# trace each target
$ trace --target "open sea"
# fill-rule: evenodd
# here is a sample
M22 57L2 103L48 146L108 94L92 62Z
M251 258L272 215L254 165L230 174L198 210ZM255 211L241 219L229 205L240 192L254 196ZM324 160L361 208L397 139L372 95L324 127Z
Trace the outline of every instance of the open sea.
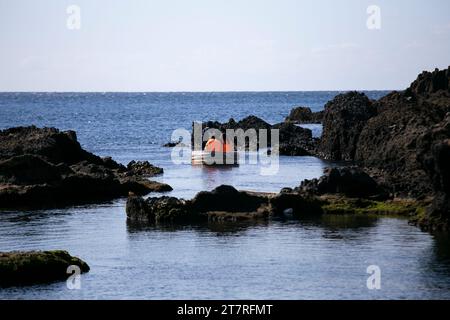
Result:
M0 288L0 299L450 299L450 239L448 234L429 235L410 225L405 218L361 216L336 216L296 221L273 221L255 224L214 224L180 227L137 227L126 224L125 199L118 199L111 202L58 209L26 211L0 211L0 251L64 249L86 261L92 270L81 277L81 290L68 290L65 281L27 287ZM172 150L161 146L170 141L173 130L182 128L190 130L192 121L240 119L253 114L273 124L283 121L293 107L302 105L318 111L339 92L212 92L208 93L0 93L0 128L33 125L75 130L82 147L100 156L109 156L126 165L130 160L146 160L165 169L164 175L154 179L170 184L174 189L169 195L190 199L199 191L212 189L222 184L228 184L243 190L278 192L281 188L298 186L302 180L320 177L324 168L334 164L312 157L280 157L278 174L268 176L260 175L261 166L247 164L227 169L195 167L188 164L174 164L171 160ZM381 271L381 290L370 290L367 286L367 267L377 265ZM316 137L321 135L321 125L307 125ZM388 92L366 92L370 98L379 98Z

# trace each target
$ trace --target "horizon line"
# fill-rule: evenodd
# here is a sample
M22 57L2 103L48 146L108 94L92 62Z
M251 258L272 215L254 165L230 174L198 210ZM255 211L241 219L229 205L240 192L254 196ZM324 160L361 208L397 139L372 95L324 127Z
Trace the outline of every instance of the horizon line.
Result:
M0 94L5 93L98 93L102 94L113 93L281 93L304 92L348 92L355 91L366 92L370 91L375 92L398 91L402 91L406 89L336 89L332 90L230 90L208 91L27 91L0 91Z

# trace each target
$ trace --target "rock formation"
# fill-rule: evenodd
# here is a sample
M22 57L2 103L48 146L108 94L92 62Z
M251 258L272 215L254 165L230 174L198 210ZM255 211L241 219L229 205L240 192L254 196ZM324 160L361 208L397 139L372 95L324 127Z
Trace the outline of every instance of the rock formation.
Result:
M377 101L371 101L362 94L350 93L338 96L325 106L324 129L317 154L327 159L353 161L362 167L378 181L381 185L395 196L411 197L416 198L433 197L435 201L428 211L428 216L421 221L436 221L435 217L444 217L443 229L449 213L447 185L443 183L447 178L446 164L450 162L447 146L448 136L446 115L450 112L450 67L445 70L436 70L432 72L424 72L404 91L391 93Z
M42 207L61 206L88 202L108 200L118 197L125 196L130 192L143 195L153 191L167 191L171 190L170 186L145 179L144 177L162 172L162 169L152 166L147 162L132 162L126 167L109 158L101 158L82 149L73 131L62 132L54 128L37 128L33 126L13 128L0 131L0 207Z
M67 279L71 275L68 271L68 266L75 266L79 267L81 273L88 272L90 268L85 262L78 258L71 256L68 252L59 250L54 251L6 252L0 252L0 287L37 284Z
M286 117L285 122L291 122L297 124L317 124L322 123L324 114L324 111L314 112L312 112L310 108L306 107L297 107L292 109L288 117Z
M377 111L375 107L365 94L356 92L347 92L349 93L339 95L325 105L323 125L323 132L319 146L318 153L322 158L330 160L343 160L350 161L355 159L356 147L361 131L364 127L369 119L375 115Z
M249 116L237 122L233 119L230 119L227 123L222 123L215 121L210 121L202 124L202 129L205 130L206 128L217 129L222 132L224 132L228 129L238 130L239 129L246 131L250 129L255 129L257 134L261 128L267 130L267 139L268 139L266 147L271 147L271 129L279 129L279 149L280 155L295 156L299 156L310 155L316 144L316 140L312 138L312 134L311 130L299 127L292 123L287 122L274 125L273 126L261 119L255 116ZM249 147L248 141L246 141L246 148ZM259 140L257 146L259 149ZM192 144L194 147L194 140Z

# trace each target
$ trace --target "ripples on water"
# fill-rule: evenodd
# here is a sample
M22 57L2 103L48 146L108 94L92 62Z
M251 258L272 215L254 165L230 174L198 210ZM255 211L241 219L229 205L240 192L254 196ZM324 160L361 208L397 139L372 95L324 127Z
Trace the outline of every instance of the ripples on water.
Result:
M97 299L117 298L156 299L238 299L307 299L450 298L450 268L449 239L447 235L432 236L408 225L406 220L391 218L334 216L296 222L278 221L262 224L212 224L195 227L171 228L157 228L127 225L124 211L125 199L92 206L22 212L1 212L0 217L0 251L38 249L65 249L87 261L92 270L82 277L82 290L67 290L64 282L21 288L0 289L0 298ZM285 186L297 186L302 179L320 176L323 168L330 164L312 157L281 157L279 174L269 177L260 176L258 167L246 165L228 170L204 169L187 165L175 166L169 161L170 150L160 147L169 140L172 129L183 127L188 129L192 120L228 120L231 116L237 120L253 113L271 123L281 122L294 105L307 105L317 112L337 92L299 93L190 93L108 94L0 94L0 128L32 124L76 130L81 144L88 150L101 155L110 155L124 164L133 159L146 160L164 167L166 173L158 179L174 186L172 195L189 198L201 190L209 190L225 182L242 189L276 191ZM380 266L382 273L382 290L369 291L366 286L366 267L373 264ZM384 93L369 93L374 99ZM312 127L318 135L321 127Z

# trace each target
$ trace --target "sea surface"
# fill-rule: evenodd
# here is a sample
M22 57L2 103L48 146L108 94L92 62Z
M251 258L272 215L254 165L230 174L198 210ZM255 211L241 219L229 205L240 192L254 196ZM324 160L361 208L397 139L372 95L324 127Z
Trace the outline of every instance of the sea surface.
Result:
M447 234L431 235L409 225L405 218L336 216L298 221L272 221L262 224L210 224L186 227L170 227L134 226L126 223L125 198L94 205L45 210L0 212L0 251L41 249L64 249L88 262L92 270L81 277L81 290L69 290L65 281L28 287L0 289L0 299L287 299L450 299L450 240ZM240 119L253 114L272 124L282 122L294 106L307 106L317 112L339 92L231 92L226 93L0 93L0 129L16 126L35 125L75 130L82 147L101 156L109 156L126 165L130 160L146 160L165 169L164 175L155 179L170 184L174 189L169 195L190 199L199 191L210 190L222 184L232 185L239 189L272 192L278 192L281 188L298 186L302 180L319 177L325 167L335 165L313 157L280 157L277 173L267 176L261 174L262 165L246 164L228 169L208 168L173 163L170 149L161 146L170 141L174 129L190 129L192 121ZM375 265L381 272L381 289L370 290L367 286L367 267ZM321 135L321 125L307 125L316 137ZM387 93L378 91L366 93L375 100Z

